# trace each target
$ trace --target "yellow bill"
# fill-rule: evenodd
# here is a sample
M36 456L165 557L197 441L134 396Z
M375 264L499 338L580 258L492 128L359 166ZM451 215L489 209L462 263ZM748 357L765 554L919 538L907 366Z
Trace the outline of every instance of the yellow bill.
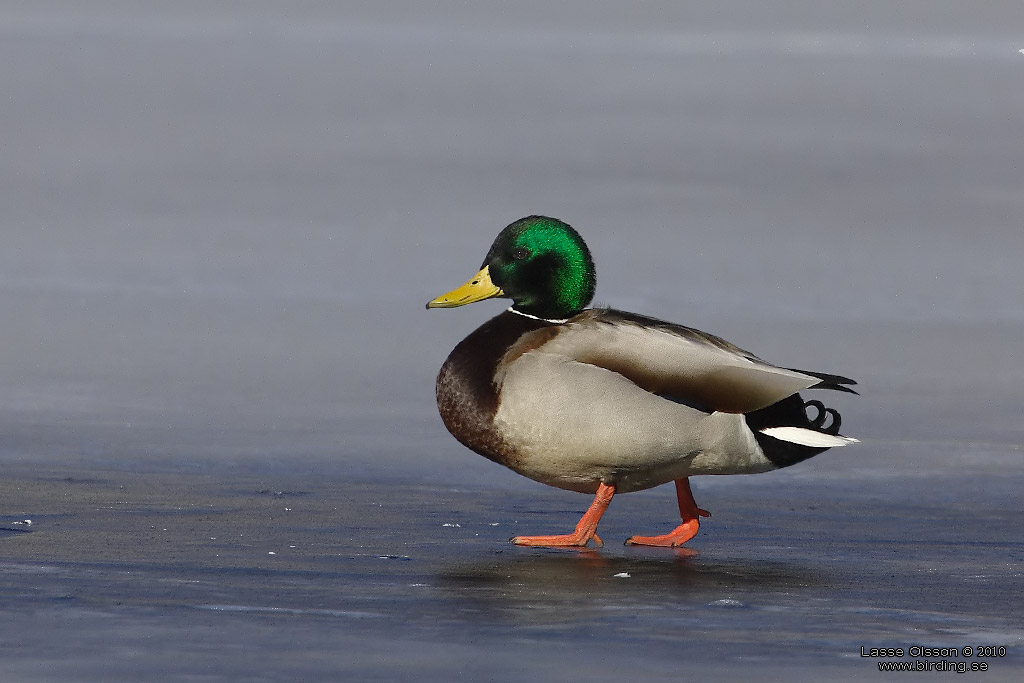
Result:
M463 285L426 303L426 308L447 308L461 306L494 297L503 295L502 290L491 282L489 267L485 266L473 278Z

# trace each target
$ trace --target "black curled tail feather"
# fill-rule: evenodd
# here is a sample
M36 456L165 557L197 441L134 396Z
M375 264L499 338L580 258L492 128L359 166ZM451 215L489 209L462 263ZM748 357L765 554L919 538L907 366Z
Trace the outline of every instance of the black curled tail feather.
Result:
M813 400L805 402L799 394L794 394L766 408L745 414L746 421L763 453L778 468L790 466L825 451L828 447L812 447L781 440L762 433L761 430L776 427L796 427L838 436L841 423L841 415L835 409L826 407L821 401ZM813 417L809 414L809 408L814 408L815 413Z
M819 413L813 418L807 415L808 422L813 426L815 430L832 435L839 435L839 431L841 424L841 416L835 409L826 407L821 401L815 400L804 401L805 410L813 406Z

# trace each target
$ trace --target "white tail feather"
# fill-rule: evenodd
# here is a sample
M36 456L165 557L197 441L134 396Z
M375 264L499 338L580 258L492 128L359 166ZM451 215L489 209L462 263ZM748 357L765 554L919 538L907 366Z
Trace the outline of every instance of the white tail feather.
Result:
M826 448L843 446L858 442L858 439L837 435L833 435L797 427L773 427L760 430L762 433L777 439L809 447Z

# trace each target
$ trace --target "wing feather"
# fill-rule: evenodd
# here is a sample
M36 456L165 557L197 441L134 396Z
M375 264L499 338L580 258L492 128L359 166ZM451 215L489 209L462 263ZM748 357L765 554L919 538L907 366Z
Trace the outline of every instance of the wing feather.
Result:
M609 309L594 309L583 312L557 328L557 334L548 333L535 340L524 339L518 352L533 351L562 355L573 360L601 367L618 373L648 391L707 406L712 410L731 413L744 413L764 408L802 390L820 384L820 377L772 365L722 339L700 331L655 319Z

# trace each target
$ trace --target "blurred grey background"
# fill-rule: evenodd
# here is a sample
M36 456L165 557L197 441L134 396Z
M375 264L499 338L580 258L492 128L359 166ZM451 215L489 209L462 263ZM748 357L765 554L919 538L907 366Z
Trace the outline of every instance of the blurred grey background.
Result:
M503 305L492 302L457 311L423 311L423 302L469 277L500 227L530 212L556 215L582 230L600 269L597 301L713 331L777 363L846 374L861 380L866 398L847 407L847 431L865 438L1022 441L1020 332L1024 327L1022 119L1024 115L1024 7L1017 3L613 3L37 2L0 6L0 94L2 210L0 214L0 458L24 461L109 460L318 457L385 468L402 461L500 476L449 440L433 410L433 376L452 345Z

